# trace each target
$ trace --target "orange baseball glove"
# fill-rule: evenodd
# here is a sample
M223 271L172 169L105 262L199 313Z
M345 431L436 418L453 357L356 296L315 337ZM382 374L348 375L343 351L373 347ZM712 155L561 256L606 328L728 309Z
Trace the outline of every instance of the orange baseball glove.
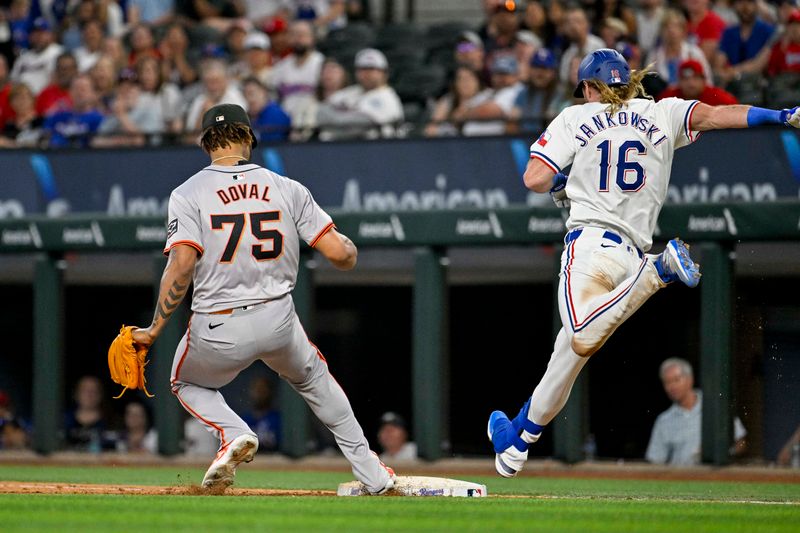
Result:
M129 389L142 389L148 397L154 397L147 390L145 385L146 381L144 374L144 370L147 363L146 358L148 349L134 342L132 336L133 327L123 325L118 335L111 344L108 353L108 364L112 380L125 387L121 393L113 399L118 399Z

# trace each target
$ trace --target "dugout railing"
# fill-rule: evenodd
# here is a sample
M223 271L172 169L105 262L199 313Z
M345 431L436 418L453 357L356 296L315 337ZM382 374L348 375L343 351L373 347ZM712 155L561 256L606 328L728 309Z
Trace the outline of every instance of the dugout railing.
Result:
M425 211L384 213L333 213L337 226L361 247L411 247L414 253L412 372L413 415L416 440L421 458L432 460L442 457L442 443L447 434L445 357L446 351L447 248L460 246L561 244L564 234L564 213L554 208L519 208L496 210ZM781 201L763 204L724 204L672 205L664 208L659 218L655 239L665 241L677 235L693 243L704 274L700 287L700 374L704 390L703 401L702 456L704 463L727 464L732 431L731 362L733 250L736 243L746 241L800 241L800 201ZM33 401L34 449L43 454L57 450L63 409L64 325L63 277L65 265L64 254L71 252L154 252L153 277L156 288L166 260L160 253L167 234L163 218L114 218L100 215L58 218L26 218L0 221L0 254L35 254L33 332ZM168 390L172 351L182 336L188 316L186 304L175 315L154 348L148 378L156 394L154 410L160 453L170 455L180 452L181 412ZM588 401L584 379L579 378L566 408L553 423L555 457L571 463L582 459ZM302 399L282 383L278 397L286 424L280 449L292 457L304 455L309 434L309 412ZM314 282L308 249L303 257L293 298L302 320L311 320ZM554 329L561 327L558 312L554 310ZM553 264L554 284L561 265Z

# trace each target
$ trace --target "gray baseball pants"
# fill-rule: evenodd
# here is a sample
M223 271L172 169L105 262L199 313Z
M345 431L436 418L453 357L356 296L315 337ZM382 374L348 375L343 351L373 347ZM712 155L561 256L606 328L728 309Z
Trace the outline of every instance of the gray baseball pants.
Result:
M373 492L384 489L390 475L372 451L343 390L329 372L327 364L319 351L309 340L295 312L292 298L288 295L282 298L236 310L226 315L194 313L186 333L177 348L172 369L172 390L184 408L221 439L220 449L239 436L254 433L247 425L226 403L218 389L229 383L242 371L259 359L275 371L301 395L315 414L333 434L340 449L351 464L354 476Z

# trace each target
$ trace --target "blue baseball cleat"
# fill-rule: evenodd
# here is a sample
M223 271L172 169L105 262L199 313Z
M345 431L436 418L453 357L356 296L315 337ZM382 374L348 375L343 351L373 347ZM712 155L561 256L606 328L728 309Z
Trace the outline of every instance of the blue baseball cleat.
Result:
M495 467L499 475L508 478L516 476L523 467L528 455L528 445L520 438L511 421L502 411L493 411L490 416L487 429L487 433L496 453Z
M689 246L679 239L676 238L669 241L664 251L655 259L654 263L660 277L665 283L668 283L679 280L689 287L692 288L697 286L701 276L699 264L693 262L689 254Z

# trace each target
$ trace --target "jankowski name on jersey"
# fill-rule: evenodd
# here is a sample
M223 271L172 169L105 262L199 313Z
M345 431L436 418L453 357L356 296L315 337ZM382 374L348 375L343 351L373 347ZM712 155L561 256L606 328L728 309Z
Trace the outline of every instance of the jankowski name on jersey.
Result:
M578 128L582 134L576 134L575 138L580 144L579 149L589 145L588 141L600 131L608 129L629 127L644 133L653 146L657 146L667 139L667 135L662 132L662 129L649 119L642 116L636 112L628 110L621 110L614 114L607 112L593 115L590 120L582 123Z

